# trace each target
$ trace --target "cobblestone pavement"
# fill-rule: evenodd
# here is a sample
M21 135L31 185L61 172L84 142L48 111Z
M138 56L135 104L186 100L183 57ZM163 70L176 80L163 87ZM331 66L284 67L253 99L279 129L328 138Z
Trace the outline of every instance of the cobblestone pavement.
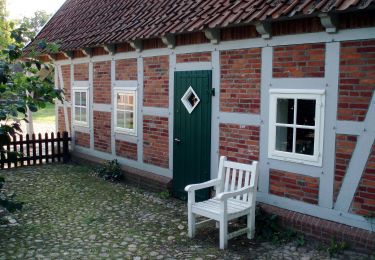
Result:
M187 218L185 202L173 199L163 199L159 195L122 184L116 184L101 180L91 175L88 167L71 165L51 165L47 166L33 167L5 171L0 173L6 177L7 188L15 192L18 200L24 202L24 209L13 216L18 222L17 226L0 225L0 259L306 259L328 259L326 251L318 250L316 244L309 242L303 247L297 247L295 242L277 246L267 242L259 243L248 240L243 236L229 241L229 250L221 251L218 247L218 232L213 224L198 230L196 239L187 238ZM363 259L367 256L348 251L336 257L343 259Z

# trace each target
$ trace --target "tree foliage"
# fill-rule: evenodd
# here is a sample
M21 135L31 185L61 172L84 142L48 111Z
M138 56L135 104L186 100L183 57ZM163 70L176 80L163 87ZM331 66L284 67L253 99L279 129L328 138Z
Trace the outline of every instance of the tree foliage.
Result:
M35 12L34 12L33 16L29 17L23 17L21 21L19 23L19 27L23 29L24 31L24 37L25 37L27 41L32 41L35 37L36 35L41 29L51 16L52 15L43 10L39 10Z
M0 152L2 157L7 157L13 162L19 155L5 149L6 145L10 143L11 137L21 133L20 123L21 119L27 122L27 115L28 109L32 112L36 112L39 108L44 108L47 102L53 103L56 98L62 100L61 91L54 88L54 86L51 75L53 71L52 65L43 63L36 58L42 50L48 53L56 52L59 48L55 44L47 43L43 41L39 42L37 48L32 48L26 60L23 56L23 47L27 40L21 27L10 32L13 43L6 48L2 50L2 56L0 59Z
M0 0L0 48L1 50L7 47L11 42L10 31L12 24L7 19L6 4L6 0Z

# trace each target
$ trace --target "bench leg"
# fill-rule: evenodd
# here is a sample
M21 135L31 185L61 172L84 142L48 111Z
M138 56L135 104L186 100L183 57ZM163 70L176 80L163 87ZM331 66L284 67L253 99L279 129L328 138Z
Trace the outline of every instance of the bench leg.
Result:
M224 216L220 221L220 249L226 249L228 244L228 222L226 218Z
M255 234L255 212L251 212L251 213L247 215L247 229L248 227L247 238L249 239L253 239Z
M196 229L196 217L194 213L191 213L189 210L188 217L188 236L191 238L195 237Z

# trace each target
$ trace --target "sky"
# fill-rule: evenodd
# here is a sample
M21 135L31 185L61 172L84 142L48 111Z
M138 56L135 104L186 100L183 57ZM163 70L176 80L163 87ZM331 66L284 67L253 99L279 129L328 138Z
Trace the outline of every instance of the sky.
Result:
M21 18L24 16L32 16L35 11L40 10L44 10L48 12L46 13L53 13L57 11L59 7L63 4L65 0L6 0L7 2L7 9L9 16L10 19L16 19Z

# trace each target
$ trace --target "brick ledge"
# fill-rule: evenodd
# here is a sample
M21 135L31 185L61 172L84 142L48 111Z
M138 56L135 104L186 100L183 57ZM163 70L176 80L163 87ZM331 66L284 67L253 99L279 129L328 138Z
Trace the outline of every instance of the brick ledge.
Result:
M359 250L357 251L370 254L375 252L375 233L370 231L346 225L300 213L288 210L262 203L259 204L266 212L278 215L280 219L280 224L285 227L302 233L307 237L315 239L329 244L334 236L339 241L345 241L351 249Z

